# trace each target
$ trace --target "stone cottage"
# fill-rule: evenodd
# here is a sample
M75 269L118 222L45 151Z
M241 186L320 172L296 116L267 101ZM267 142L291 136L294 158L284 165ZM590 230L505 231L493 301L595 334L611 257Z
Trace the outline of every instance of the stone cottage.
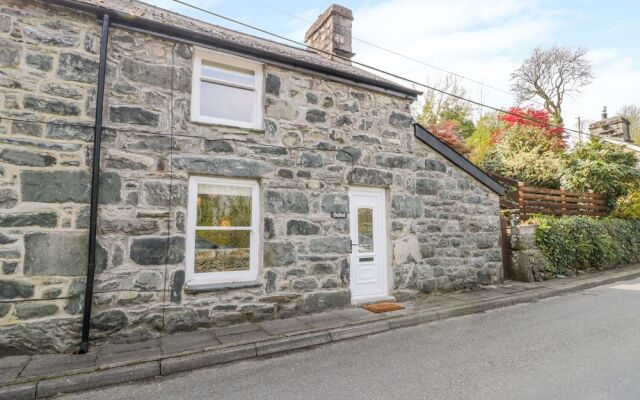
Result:
M634 143L631 135L630 122L628 119L621 116L608 117L607 108L608 107L604 106L601 115L601 119L590 124L589 129L590 137L595 137L600 140L620 146L629 152L633 152L640 156L640 145Z
M0 353L77 351L86 322L85 292L91 306L91 340L136 341L171 332L291 316L386 299L405 300L421 292L446 291L499 282L502 278L498 197L503 188L411 120L410 105L420 93L351 65L351 10L331 5L305 35L309 49L292 47L204 23L133 0L0 0ZM99 187L95 277L87 273L93 188ZM94 170L100 185L92 186L93 156L99 148L99 169Z

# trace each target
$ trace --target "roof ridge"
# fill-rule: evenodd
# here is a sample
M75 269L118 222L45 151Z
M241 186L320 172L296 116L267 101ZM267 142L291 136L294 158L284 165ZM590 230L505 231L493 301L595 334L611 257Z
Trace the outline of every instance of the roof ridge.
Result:
M98 14L107 13L111 15L113 21L122 27L183 39L196 44L202 44L233 52L238 55L244 55L282 66L288 66L331 79L348 83L400 97L415 99L421 92L368 70L348 63L338 62L311 49L292 46L283 43L231 29L137 0L47 0L43 3L64 6Z
M235 34L247 36L260 40L265 41L284 46L297 50L301 50L315 54L319 54L318 52L305 46L305 47L298 46L280 41L263 37L224 26L220 25L195 17L183 14L172 10L166 9L150 3L144 0L128 0L126 1L141 3L147 6L155 9L161 12L165 12L187 19L200 23L216 27L220 29L235 33Z

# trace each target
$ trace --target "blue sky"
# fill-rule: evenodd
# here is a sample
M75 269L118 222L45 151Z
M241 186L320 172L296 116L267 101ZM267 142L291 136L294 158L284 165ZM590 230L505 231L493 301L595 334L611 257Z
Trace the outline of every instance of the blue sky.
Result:
M352 9L354 13L353 37L386 47L444 69L484 82L485 86L463 79L459 80L472 98L500 107L513 106L513 99L510 94L487 87L492 86L508 91L510 74L536 45L548 46L554 44L587 47L596 79L578 98L566 100L565 122L571 127L579 114L584 119L598 119L602 105L607 105L611 115L623 104L640 103L640 0L605 1L599 0L388 0L335 0L340 4ZM316 0L306 1L278 0L188 0L194 4L302 42L306 28L332 2ZM446 78L443 72L390 54L354 40L355 59L418 81L433 84ZM210 22L261 36L266 36L179 5L170 0L148 0L150 3Z

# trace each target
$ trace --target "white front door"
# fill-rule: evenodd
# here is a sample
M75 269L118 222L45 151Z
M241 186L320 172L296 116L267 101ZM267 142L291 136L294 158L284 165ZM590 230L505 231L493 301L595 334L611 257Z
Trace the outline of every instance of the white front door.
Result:
M386 217L385 194L384 189L372 188L356 188L349 191L350 233L352 249L350 275L350 286L353 303L360 303L388 298L388 283Z

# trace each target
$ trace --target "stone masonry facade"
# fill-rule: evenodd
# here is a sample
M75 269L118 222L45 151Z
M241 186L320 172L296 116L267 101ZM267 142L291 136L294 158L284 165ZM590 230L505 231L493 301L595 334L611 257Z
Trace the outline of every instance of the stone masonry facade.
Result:
M393 296L402 301L423 292L448 291L502 280L498 196L414 137L410 109L411 100L265 64L264 130L258 131L191 123L189 113L193 47L114 27L110 28L98 222L98 248L91 339L130 342L174 332L296 315L349 306L349 219L331 219L331 211L348 211L348 188L360 185L387 188ZM0 354L15 352L57 352L78 349L86 272L92 146L101 23L93 16L35 1L0 0L0 297ZM201 175L254 179L260 183L262 244L258 287L196 293L185 292L185 227L188 176Z

